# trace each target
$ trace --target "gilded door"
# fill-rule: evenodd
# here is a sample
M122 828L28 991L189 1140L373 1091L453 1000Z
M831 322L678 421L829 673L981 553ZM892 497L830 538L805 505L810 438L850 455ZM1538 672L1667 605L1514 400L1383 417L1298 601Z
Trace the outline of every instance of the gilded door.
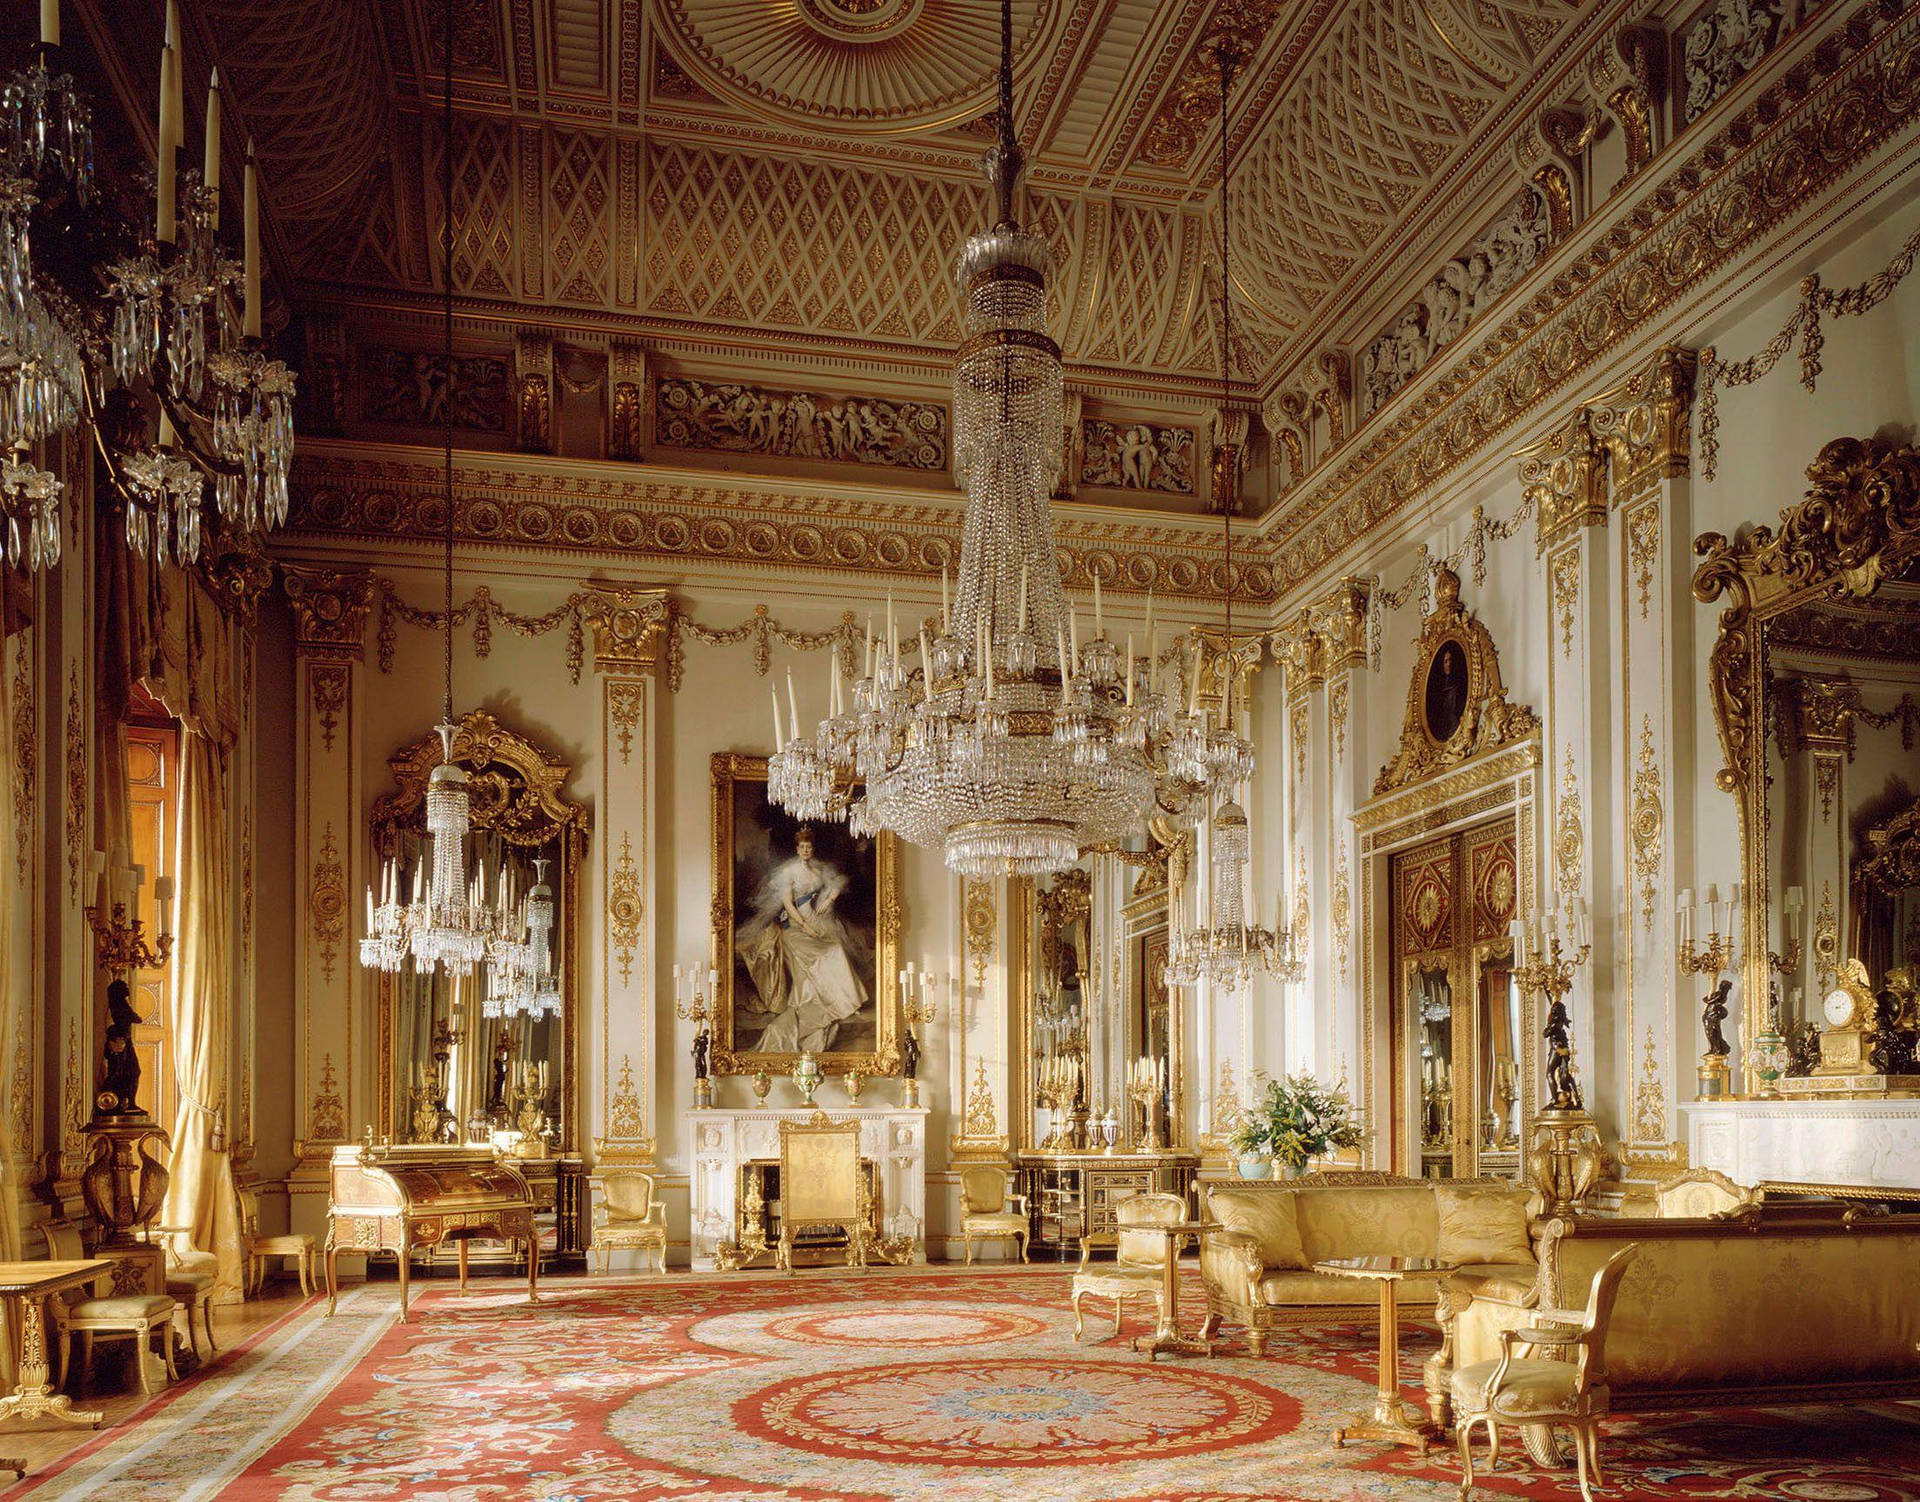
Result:
M1394 1096L1392 1124L1396 1169L1429 1177L1461 1177L1518 1170L1520 1013L1509 971L1509 931L1517 895L1514 825L1510 817L1470 830L1447 835L1393 855L1390 865Z

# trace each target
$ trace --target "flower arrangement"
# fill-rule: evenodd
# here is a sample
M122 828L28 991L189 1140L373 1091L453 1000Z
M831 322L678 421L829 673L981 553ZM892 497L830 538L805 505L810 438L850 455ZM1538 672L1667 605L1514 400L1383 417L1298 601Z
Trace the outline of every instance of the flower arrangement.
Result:
M1268 1156L1297 1172L1305 1168L1309 1161L1358 1144L1360 1135L1345 1088L1323 1085L1312 1075L1303 1073L1268 1082L1263 1096L1244 1110L1231 1142L1235 1151L1243 1157Z

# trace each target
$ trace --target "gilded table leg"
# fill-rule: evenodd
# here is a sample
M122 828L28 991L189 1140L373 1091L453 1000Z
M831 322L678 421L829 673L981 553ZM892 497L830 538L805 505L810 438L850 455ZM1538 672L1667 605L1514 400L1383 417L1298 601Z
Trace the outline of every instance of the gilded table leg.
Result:
M1207 1356L1213 1355L1213 1341L1208 1337L1190 1338L1180 1335L1178 1320L1178 1253L1181 1237L1169 1234L1166 1259L1163 1266L1161 1312L1154 1334L1150 1338L1135 1337L1134 1350L1145 1350L1150 1360L1162 1353Z
M537 1227L530 1229L527 1237L528 1259L528 1303L539 1303L538 1275L539 1271L539 1244Z
M330 1232L325 1249L325 1270L328 1301L327 1314L330 1318L335 1312L337 1300L337 1267L338 1245Z
M410 1284L410 1246L403 1243L398 1252L398 1277L400 1302L399 1323L408 1323L408 1304Z
M1435 1434L1432 1426L1410 1411L1401 1396L1399 1376L1399 1338L1397 1300L1397 1279L1385 1278L1381 1280L1378 1392L1371 1414L1351 1418L1334 1433L1336 1446L1353 1439L1413 1445L1425 1455Z
M70 1398L54 1390L49 1381L43 1310L39 1298L22 1299L21 1349L18 1367L18 1385L13 1393L0 1399L0 1419L49 1417L61 1422L89 1428L98 1428L104 1416L98 1411L72 1409ZM8 1468L9 1462L0 1462L0 1468Z

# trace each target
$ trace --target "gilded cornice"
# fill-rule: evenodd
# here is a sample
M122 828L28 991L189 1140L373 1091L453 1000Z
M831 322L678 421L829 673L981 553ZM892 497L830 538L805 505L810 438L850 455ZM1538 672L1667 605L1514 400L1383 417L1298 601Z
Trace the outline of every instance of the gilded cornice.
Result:
M1403 407L1265 529L1278 552L1282 589L1291 589L1449 476L1628 338L1673 311L1710 276L1728 269L1874 151L1914 133L1920 105L1920 6L1907 5L1888 23L1888 7L1875 4L1852 13L1687 157L1659 176L1650 168L1633 179L1634 200L1605 228L1574 239L1554 275L1477 337L1470 334Z
M1274 630L1270 639L1272 655L1285 669L1289 695L1310 690L1324 683L1328 675L1364 665L1368 658L1368 623L1374 581L1358 576L1346 576L1319 597L1299 607L1286 622Z
M1525 494L1535 509L1537 552L1543 553L1581 527L1605 523L1606 515L1606 472L1604 451L1594 439L1588 414L1583 408L1545 438L1519 452L1519 477Z
M455 535L460 543L513 550L857 574L934 575L958 558L963 498L845 482L823 482L510 454L466 453L456 463ZM441 535L442 464L429 450L391 446L368 458L367 446L320 440L303 444L294 465L291 532L374 543L437 541ZM1058 553L1067 586L1090 591L1095 572L1110 591L1145 591L1204 599L1224 596L1224 577L1217 523L1206 517L1144 517L1114 508L1077 505L1059 512ZM1236 560L1235 599L1259 607L1275 598L1270 565Z

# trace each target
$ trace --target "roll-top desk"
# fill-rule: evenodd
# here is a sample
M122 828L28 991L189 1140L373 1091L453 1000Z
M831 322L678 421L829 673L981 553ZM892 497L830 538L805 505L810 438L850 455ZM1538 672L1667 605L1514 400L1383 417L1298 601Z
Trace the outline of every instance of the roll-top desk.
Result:
M539 1254L534 1195L522 1174L487 1149L428 1146L341 1146L333 1150L326 1262L330 1314L337 1298L337 1258L340 1251L395 1254L398 1261L401 1322L407 1319L410 1254L451 1240L459 1246L462 1288L466 1283L467 1242L478 1235L525 1243L529 1301L537 1299Z
M1110 1153L1086 1151L1030 1151L1017 1154L1021 1184L1032 1213L1031 1245L1035 1250L1064 1251L1077 1249L1085 1236L1114 1231L1113 1206L1136 1193L1155 1192L1189 1195L1197 1167L1196 1156L1173 1153L1132 1153L1121 1150Z

